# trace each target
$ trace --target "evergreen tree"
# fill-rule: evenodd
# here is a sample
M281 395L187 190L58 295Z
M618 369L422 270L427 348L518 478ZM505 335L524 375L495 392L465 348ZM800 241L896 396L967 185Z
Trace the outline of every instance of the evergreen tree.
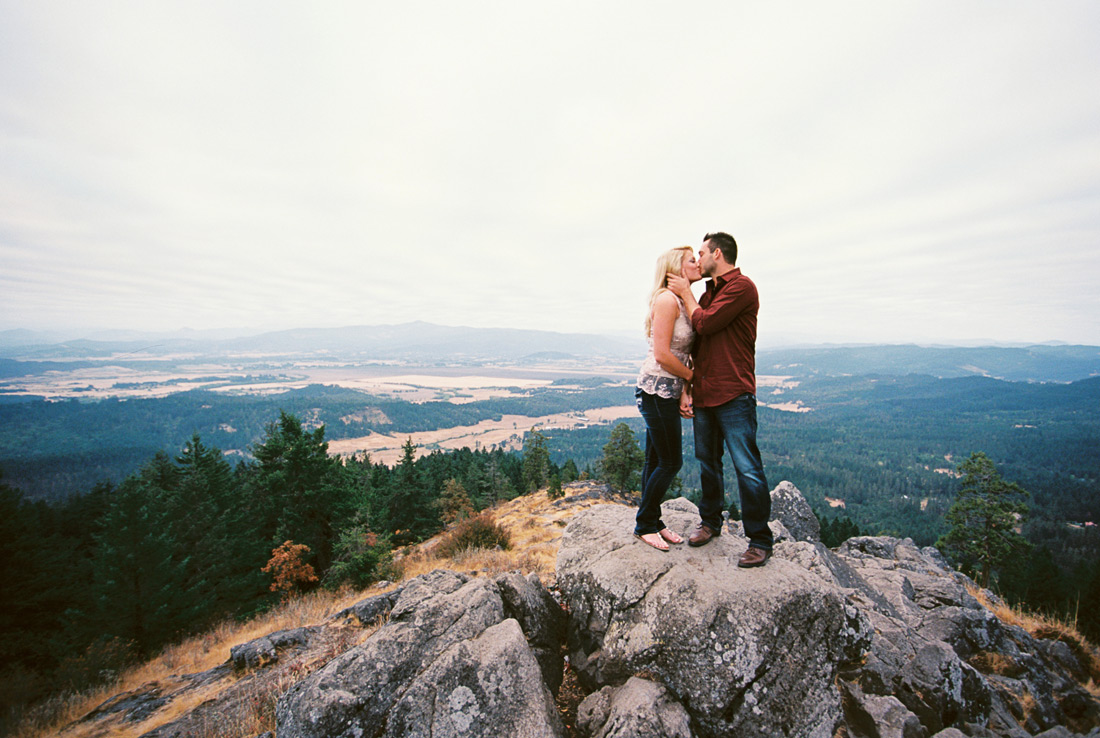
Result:
M612 430L610 439L603 448L603 456L599 462L600 471L607 483L619 490L625 492L633 489L644 462L643 454L630 427L625 423L618 423Z
M550 499L558 499L564 496L561 480L558 474L555 473L551 475L547 494Z
M341 531L335 550L335 561L325 576L325 586L330 587L338 587L345 584L361 589L377 580L380 571L389 554L390 549L388 539L372 532L364 525L355 525Z
M158 485L167 481L165 458L158 457L138 475L127 479L115 491L104 519L94 563L95 602L91 615L95 630L133 644L138 654L147 654L174 637L193 628L201 603L192 597L187 587L188 557L173 538Z
M569 458L562 466L561 475L561 481L564 485L578 480L580 476L577 466L573 459Z
M430 503L428 492L419 474L415 455L416 447L409 437L403 447L403 456L394 472L389 503L389 523L395 545L404 545L425 539L439 530L439 521Z
M1052 551L1046 546L1039 546L1027 557L1011 557L1000 567L997 580L998 592L1011 603L1025 605L1029 611L1041 612L1054 616L1066 615L1067 596L1065 577L1057 565Z
M335 521L347 519L351 512L343 477L343 466L338 459L329 456L323 425L311 432L304 430L299 420L289 413L280 412L279 421L268 426L265 440L252 451L259 464L254 482L257 487L253 494L265 511L263 536L272 547L288 539L308 547L311 553L310 561L318 571L325 571L331 563L336 534Z
M188 558L186 587L195 599L203 603L201 621L206 622L235 611L249 588L248 581L253 579L247 563L246 549L241 546L240 535L246 528L238 501L235 497L233 470L219 450L205 446L196 433L186 444L176 459L176 474L172 475L173 487L163 490L166 519L175 543Z
M1005 481L998 472L992 460L983 452L976 452L956 467L963 477L955 500L945 517L950 530L938 540L937 546L955 558L958 563L979 570L981 587L988 587L993 571L1008 560L1013 554L1027 549L1030 545L1017 530L1028 512L1028 493L1016 484Z
M66 603L63 590L57 588L63 583L64 561L58 555L56 539L44 525L43 517L47 510L24 500L21 492L5 485L0 477L0 675L17 663L25 668L34 668L50 661L49 640L59 629L60 616Z
M373 531L389 530L389 513L388 496L391 472L387 465L373 463L369 454L357 454L348 459L345 464L345 484L348 489L348 500L353 511L347 527L352 527L361 524Z
M523 488L524 492L538 491L549 482L550 460L549 453L546 447L546 436L537 429L533 429L525 438L523 457Z
M436 502L440 510L440 519L444 525L450 525L474 515L475 510L463 485L453 478L445 482L441 495Z
M1084 582L1084 587L1080 594L1080 600L1074 609L1078 616L1079 628L1095 643L1100 641L1100 560L1093 564L1091 573Z
M480 510L490 505L493 500L492 480L488 471L484 453L480 452L472 459L461 480L463 486L466 490L475 509Z

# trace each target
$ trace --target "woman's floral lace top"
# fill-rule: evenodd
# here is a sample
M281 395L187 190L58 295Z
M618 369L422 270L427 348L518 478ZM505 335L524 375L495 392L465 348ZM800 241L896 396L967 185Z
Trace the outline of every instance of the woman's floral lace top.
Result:
M655 359L652 334L648 338L648 350L640 371L636 386L645 392L664 398L675 399L680 397L683 389L684 379L666 371ZM692 366L690 353L695 335L683 302L677 298L680 310L673 327L670 345L671 352L687 366Z

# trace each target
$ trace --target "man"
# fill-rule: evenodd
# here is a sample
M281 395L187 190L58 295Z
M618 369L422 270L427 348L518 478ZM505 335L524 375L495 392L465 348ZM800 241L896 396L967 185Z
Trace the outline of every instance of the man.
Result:
M759 301L755 284L736 267L737 245L732 236L722 232L707 234L699 251L699 265L704 276L709 278L703 295L697 302L686 279L669 276L669 288L683 300L696 333L693 351L694 377L690 394L686 390L681 398L681 415L693 417L696 457L700 463L702 498L699 507L701 522L687 542L693 546L702 546L721 533L724 490L722 455L725 446L737 473L743 525L751 544L737 565L744 568L763 566L770 556L773 540L768 524L770 513L770 495L756 438L757 424L756 410L755 347Z

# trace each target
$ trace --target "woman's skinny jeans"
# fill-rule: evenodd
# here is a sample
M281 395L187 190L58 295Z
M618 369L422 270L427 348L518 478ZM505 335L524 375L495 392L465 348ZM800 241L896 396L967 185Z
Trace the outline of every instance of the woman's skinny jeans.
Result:
M661 518L661 504L665 494L682 465L681 424L678 399L664 398L636 389L637 404L646 426L645 462L641 480L642 498L636 518L635 535L643 535L658 532L666 527Z

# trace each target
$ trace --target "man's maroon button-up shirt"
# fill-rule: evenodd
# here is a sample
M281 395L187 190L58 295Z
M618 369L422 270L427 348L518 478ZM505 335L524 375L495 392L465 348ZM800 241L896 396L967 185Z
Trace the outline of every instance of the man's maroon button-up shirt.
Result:
M725 403L745 393L756 394L755 365L755 346L759 305L758 292L753 282L742 274L738 267L725 274L708 280L704 294L699 299L700 308L692 313L691 320L696 336L693 351L694 364L693 403L696 407L714 407Z

